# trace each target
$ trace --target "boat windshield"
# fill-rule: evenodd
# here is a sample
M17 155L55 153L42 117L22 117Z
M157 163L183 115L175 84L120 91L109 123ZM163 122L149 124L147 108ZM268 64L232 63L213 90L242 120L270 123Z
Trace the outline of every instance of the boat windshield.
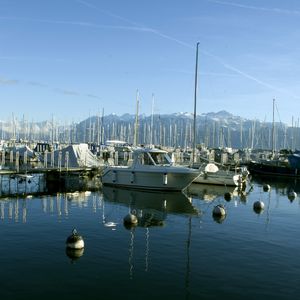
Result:
M169 157L166 153L160 153L150 152L149 154L152 159L156 165L170 165L171 163L171 161Z

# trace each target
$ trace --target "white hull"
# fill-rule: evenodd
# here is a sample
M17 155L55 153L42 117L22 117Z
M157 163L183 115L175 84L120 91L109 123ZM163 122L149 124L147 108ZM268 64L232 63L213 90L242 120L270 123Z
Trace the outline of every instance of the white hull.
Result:
M104 170L102 177L102 184L105 185L134 188L156 190L176 191L180 191L186 187L200 174L198 170L191 169L183 167L178 167L170 166L166 167L150 166L140 166L137 168L114 166L116 167L109 167Z
M242 182L241 183L242 177L238 174L233 174L219 171L215 173L204 173L202 174L193 181L193 183L208 184L218 185L229 186L239 186Z

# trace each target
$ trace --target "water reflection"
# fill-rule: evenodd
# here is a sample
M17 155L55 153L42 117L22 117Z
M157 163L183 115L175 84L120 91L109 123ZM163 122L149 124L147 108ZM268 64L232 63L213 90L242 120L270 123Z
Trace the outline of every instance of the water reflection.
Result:
M73 263L79 259L84 253L84 248L80 249L73 249L66 247L66 254L70 259L72 263Z
M68 217L70 208L84 208L90 207L89 200L91 193L88 191L84 192L76 192L74 197L74 193L58 193L54 195L41 195L38 197L16 197L10 198L8 197L0 199L0 219L3 220L7 218L16 222L22 221L22 223L26 223L28 217L28 203L33 203L33 206L39 206L36 204L40 203L41 211L45 214L55 214L59 217ZM93 195L92 205L94 212L96 212L98 201L96 195ZM33 209L32 205L29 206Z
M138 219L138 226L142 226L146 227L151 226L163 226L167 213L198 215L198 210L193 205L190 198L180 192L162 192L144 191L127 189L104 186L103 189L103 196L106 201L118 203L128 206L130 212L134 214Z

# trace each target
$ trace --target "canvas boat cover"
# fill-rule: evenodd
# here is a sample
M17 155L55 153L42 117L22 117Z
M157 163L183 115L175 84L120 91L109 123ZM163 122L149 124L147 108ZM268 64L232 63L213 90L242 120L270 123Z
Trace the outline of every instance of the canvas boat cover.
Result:
M67 167L71 168L82 167L99 167L100 163L96 156L89 150L87 144L82 143L80 144L76 144L70 145L64 148L59 150L55 150L53 154L47 152L47 163L49 167L51 164L52 157L54 157L54 166L57 167L59 166L59 161L61 161L61 167ZM45 155L42 159L44 160Z

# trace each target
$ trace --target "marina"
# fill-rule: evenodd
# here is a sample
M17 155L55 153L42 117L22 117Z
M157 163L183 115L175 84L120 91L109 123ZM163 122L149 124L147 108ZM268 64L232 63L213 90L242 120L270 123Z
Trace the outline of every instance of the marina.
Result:
M300 122L298 29L300 7L297 1L236 0L228 1L125 1L78 0L74 1L10 1L3 1L0 31L1 51L0 97L1 101L0 118L0 295L1 300L94 299L165 299L296 300L300 291L300 237Z

